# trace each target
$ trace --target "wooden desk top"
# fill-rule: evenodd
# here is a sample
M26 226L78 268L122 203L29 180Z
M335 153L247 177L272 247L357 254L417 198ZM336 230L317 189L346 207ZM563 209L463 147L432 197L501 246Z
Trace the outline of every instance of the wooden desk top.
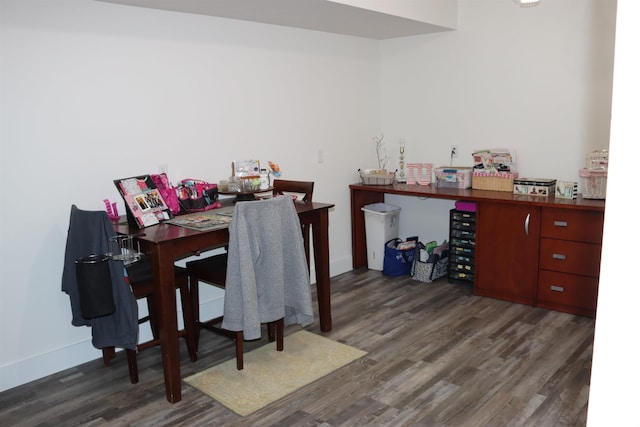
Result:
M173 241L206 233L228 233L227 228L222 228L210 230L196 230L176 225L166 223L162 223L141 229L129 226L126 216L122 216L119 222L113 224L117 233L127 235L132 234L136 235L139 240L157 244ZM330 208L335 204L312 202L299 202L293 202L299 215L321 209ZM232 204L232 199L222 201L223 207Z
M577 199L566 199L551 197L542 197L514 194L510 192L469 189L461 189L437 187L434 183L426 186L420 185L411 185L394 183L390 185L375 185L353 184L348 187L353 191L364 191L372 193L380 193L412 196L416 197L471 201L473 202L490 201L503 203L524 204L539 206L582 210L605 211L605 200L585 199L579 194Z

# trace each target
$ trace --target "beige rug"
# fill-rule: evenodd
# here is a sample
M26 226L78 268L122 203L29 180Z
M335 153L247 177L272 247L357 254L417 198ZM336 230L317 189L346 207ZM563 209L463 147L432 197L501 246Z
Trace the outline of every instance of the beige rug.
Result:
M365 352L318 335L302 330L284 338L284 352L275 351L275 343L269 343L244 355L244 370L237 371L235 358L186 378L188 384L208 395L241 416L246 416L347 364L365 355Z

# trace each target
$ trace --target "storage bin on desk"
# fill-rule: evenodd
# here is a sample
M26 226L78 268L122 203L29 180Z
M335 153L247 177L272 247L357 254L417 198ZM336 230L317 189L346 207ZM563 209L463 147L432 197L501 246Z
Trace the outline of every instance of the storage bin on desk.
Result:
M519 178L514 180L513 193L516 194L544 197L555 196L556 179L528 178Z
M444 188L458 188L462 189L471 188L472 184L472 175L473 169L469 167L439 167L434 170L436 181L436 186Z
M218 197L218 191L217 184L206 184L201 191L200 197L194 198L178 198L180 206L185 213L193 213L200 212L220 207L220 203L217 203Z
M360 209L364 212L365 226L365 233L367 249L367 258L368 268L374 270L382 271L384 266L384 260L385 244L390 240L397 238L399 233L399 215L401 208L393 205L382 203L373 203L375 204L365 205Z
M590 199L606 199L607 174L607 170L593 170L584 168L579 170L579 175L581 180L582 194L583 198Z
M489 173L477 170L473 170L472 187L473 189L497 191L513 192L513 187L514 179L518 177L518 173L507 172Z

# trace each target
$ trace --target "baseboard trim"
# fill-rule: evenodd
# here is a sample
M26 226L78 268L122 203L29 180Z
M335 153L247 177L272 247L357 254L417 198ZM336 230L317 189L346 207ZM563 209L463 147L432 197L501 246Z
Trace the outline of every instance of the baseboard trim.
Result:
M16 387L102 357L102 352L92 346L90 336L88 338L70 345L0 366L0 392ZM213 295L210 299L201 300L201 314L203 318L211 318L222 313L224 300L217 295ZM330 268L332 277L352 270L350 256L332 262ZM140 331L141 340L149 339L151 333L144 326ZM311 268L311 283L315 284L315 270ZM179 325L182 325L181 313L178 314Z

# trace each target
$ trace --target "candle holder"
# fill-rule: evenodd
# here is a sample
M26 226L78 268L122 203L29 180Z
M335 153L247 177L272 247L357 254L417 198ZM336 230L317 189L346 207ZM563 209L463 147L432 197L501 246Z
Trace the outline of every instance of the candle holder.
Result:
M404 155L405 149L405 141L404 139L400 139L399 156L399 171L397 175L396 173L396 182L402 184L406 183L407 180L405 176L405 169L404 171L405 164L404 159L405 159Z

